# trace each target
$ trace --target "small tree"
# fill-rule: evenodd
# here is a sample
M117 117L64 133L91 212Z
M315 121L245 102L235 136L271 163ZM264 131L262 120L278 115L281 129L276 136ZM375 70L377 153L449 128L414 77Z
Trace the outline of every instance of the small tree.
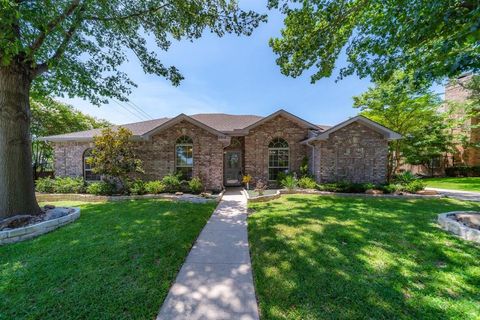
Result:
M361 114L401 134L403 139L393 141L389 144L388 165L388 178L390 179L400 165L406 162L413 164L426 163L426 157L431 160L434 156L439 155L448 148L451 143L451 135L447 135L448 128L444 125L448 119L447 114L442 114L437 111L442 101L426 86L417 89L413 77L401 72L397 72L389 81L377 81L374 86L361 95L354 97L354 107L360 108Z
M131 173L138 172L143 173L141 160L136 157L134 146L131 140L132 132L126 128L120 127L116 131L110 128L103 129L101 135L94 137L95 146L92 151L92 157L86 160L92 166L95 173L103 175L110 179L120 183L122 188L125 186L125 181Z

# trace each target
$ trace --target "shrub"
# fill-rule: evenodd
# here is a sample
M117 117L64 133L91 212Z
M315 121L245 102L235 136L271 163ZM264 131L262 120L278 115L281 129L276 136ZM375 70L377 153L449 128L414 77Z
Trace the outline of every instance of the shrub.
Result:
M282 182L285 178L289 176L292 177L293 177L293 173L282 172L278 172L276 181L278 185L282 186Z
M38 179L36 182L36 191L40 192L57 193L81 193L85 192L85 183L83 179L79 177L77 178L66 177L64 178L58 178L54 179L48 178Z
M146 192L146 193L153 194L159 194L165 191L165 185L161 182L163 181L156 180L154 181L152 181L146 182L144 187Z
M291 190L296 189L298 185L298 181L295 177L291 175L287 175L282 181L281 179L281 185L289 190Z
M197 177L193 177L188 183L188 185L190 192L195 193L193 194L199 193L203 190L203 186L201 180Z
M82 177L73 178L69 177L64 177L66 178L56 178L54 184L54 192L59 193L84 193L85 191L85 183Z
M401 189L401 187L400 185L392 184L386 184L378 186L378 189L383 191L384 193L388 194L396 192L396 191Z
M129 194L136 195L142 195L146 193L145 186L145 182L139 179L135 179L137 180L129 181L127 184L127 190Z
M407 171L405 172L400 174L395 177L395 182L400 183L398 184L404 185L408 184L418 179L416 176L409 171Z
M480 176L480 166L453 166L455 167L451 167L445 168L445 172L446 176L451 177L476 177Z
M35 188L37 192L40 192L51 193L55 192L55 180L49 177L45 178L41 178L35 181Z
M102 181L101 182L97 182L89 184L87 187L87 193L97 195L111 195L115 193L116 191L116 186L113 184L108 182Z
M419 191L424 189L426 186L426 185L423 181L419 180L415 180L408 183L409 184L402 185L402 191L404 191L410 193L415 193Z
M372 189L376 189L378 188L382 190L381 187L371 183L353 183L342 181L335 183L329 183L321 184L317 185L317 189L321 191L337 192L344 193L363 193L367 190Z
M315 189L317 184L316 184L315 180L309 177L303 177L298 180L298 186L303 189Z
M174 174L170 174L163 177L162 182L163 183L165 187L165 191L170 193L179 191L181 188L181 182L179 176Z
M309 161L308 157L305 156L302 160L302 161L300 165L300 175L301 177L305 177L308 176L309 172Z

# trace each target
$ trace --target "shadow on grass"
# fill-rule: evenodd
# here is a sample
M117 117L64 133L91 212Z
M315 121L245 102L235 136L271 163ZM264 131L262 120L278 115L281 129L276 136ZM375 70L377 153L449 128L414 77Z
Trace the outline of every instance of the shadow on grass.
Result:
M443 200L412 200L302 196L289 196L276 201L251 206L257 212L249 218L249 231L256 287L263 319L356 319L360 318L383 319L478 319L480 312L480 247L465 242L439 229L435 222L437 213L455 210L479 210L479 206L471 203Z
M197 204L159 200L147 200L112 203L81 204L81 217L76 222L41 237L21 243L0 247L0 319L67 319L71 318L102 319L143 319L155 316L191 246L213 211L215 204Z

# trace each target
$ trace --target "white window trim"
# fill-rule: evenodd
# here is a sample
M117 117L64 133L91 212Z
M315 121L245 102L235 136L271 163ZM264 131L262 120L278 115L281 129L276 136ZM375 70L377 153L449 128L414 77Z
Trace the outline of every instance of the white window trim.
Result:
M276 181L276 179L272 180L270 178L270 169L285 169L286 171L290 171L290 158L291 160L290 153L290 149L289 147L285 148L286 147L275 148L277 147L271 148L269 146L268 151L268 181L272 182L275 181ZM288 153L288 163L287 167L283 166L270 166L270 151L285 151L285 149Z

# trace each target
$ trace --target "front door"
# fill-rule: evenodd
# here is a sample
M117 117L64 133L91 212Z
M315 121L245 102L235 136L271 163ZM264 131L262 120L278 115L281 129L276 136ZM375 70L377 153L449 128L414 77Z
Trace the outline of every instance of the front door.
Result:
M224 168L224 180L226 186L237 186L241 184L242 176L242 155L241 151L228 151L225 153Z

